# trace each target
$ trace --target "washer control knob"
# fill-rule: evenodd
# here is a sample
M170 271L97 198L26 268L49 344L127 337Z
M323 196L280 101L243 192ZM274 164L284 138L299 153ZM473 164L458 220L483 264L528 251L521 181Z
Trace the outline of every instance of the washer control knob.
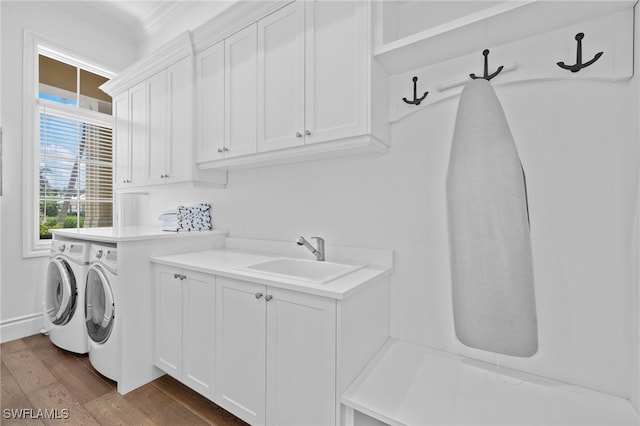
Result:
M103 254L103 250L101 249L99 249L96 253L95 257L99 259L102 258Z
M64 252L64 251L66 247L66 246L67 245L63 244L61 245L60 245L58 249L60 252Z

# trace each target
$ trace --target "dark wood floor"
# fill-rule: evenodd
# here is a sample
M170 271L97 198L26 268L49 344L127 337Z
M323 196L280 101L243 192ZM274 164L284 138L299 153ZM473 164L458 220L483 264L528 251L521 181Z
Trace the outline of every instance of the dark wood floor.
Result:
M48 337L41 334L0 344L1 375L0 424L5 425L17 424L22 425L63 424L88 425L231 425L236 426L246 424L200 395L168 376L164 376L125 395L120 395L116 389L116 383L100 375L91 365L87 355L78 355L59 349L51 343ZM33 409L32 413L27 411L29 419L12 419L13 409ZM38 414L39 409L59 415L57 420L45 419L42 411ZM62 420L65 415L63 409L68 409L68 419Z

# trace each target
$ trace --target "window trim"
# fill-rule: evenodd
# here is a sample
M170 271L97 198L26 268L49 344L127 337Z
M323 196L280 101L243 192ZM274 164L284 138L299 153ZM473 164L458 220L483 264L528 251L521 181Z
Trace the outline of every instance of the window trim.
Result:
M38 55L42 53L83 68L88 71L100 74L110 78L115 77L116 73L103 66L99 62L70 51L60 46L54 41L25 28L24 32L23 57L23 145L23 180L22 184L23 194L23 215L22 219L23 239L22 249L24 258L48 256L52 240L41 240L39 233L39 216L38 212L39 200L39 139L37 130L39 126L38 105Z

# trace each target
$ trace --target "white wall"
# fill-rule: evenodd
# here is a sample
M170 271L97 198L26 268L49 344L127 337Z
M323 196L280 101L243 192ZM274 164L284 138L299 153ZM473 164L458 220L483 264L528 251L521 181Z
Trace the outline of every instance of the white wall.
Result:
M635 210L638 197L638 77L624 83L581 82L542 82L517 84L497 88L518 147L528 182L535 270L540 349L534 357L527 359L501 357L500 364L625 397L631 397L630 375L633 370L633 321L634 269L638 261L629 248L638 243ZM178 204L199 201L213 201L215 227L229 229L234 236L294 241L298 235L321 235L331 244L395 249L395 272L392 278L392 333L394 337L493 362L495 355L462 346L455 338L452 316L445 193L445 177L458 100L457 96L424 109L393 125L393 146L388 156L373 158L350 158L230 172L227 190L154 191L141 202L139 222L154 224L160 211Z
M631 368L632 270L634 262L629 253L638 189L637 105L635 83L561 83L526 84L498 89L527 174L529 193L541 351L531 359L502 359L502 364L622 396L629 396L629 375ZM168 190L151 193L145 220L152 224L161 210L187 201L213 201L215 226L229 229L232 235L292 241L299 235L322 235L330 244L395 249L396 268L392 280L392 334L399 338L491 361L495 359L492 355L465 348L455 340L452 317L445 194L445 176L458 98L429 107L393 126L393 148L387 156L369 159L345 159L230 172L228 189L175 194Z
M502 358L501 364L625 397L638 396L638 380L629 380L638 346L638 326L634 323L633 296L638 302L637 257L638 149L639 79L615 84L587 82L541 82L497 87L526 172L529 190L541 351L530 359ZM294 241L298 235L321 235L331 244L395 249L396 270L392 278L392 332L395 337L485 360L494 360L493 355L463 347L455 338L453 330L444 184L458 98L452 98L424 109L393 125L393 146L388 156L369 158L351 158L231 172L227 190L155 190L140 200L137 222L155 224L160 211L184 202L213 201L215 227L229 229L234 236ZM44 18L57 15L49 4L2 2L2 75L5 136L5 176L8 182L21 182L20 112L20 61L5 59L20 57L21 27L35 25L55 34L59 26ZM2 321L38 311L37 292L43 260L23 260L13 246L20 243L21 198L19 185L6 194L2 206ZM92 44L72 37L69 29L59 36L81 51ZM111 40L112 47L98 52L128 52L126 44ZM146 46L163 44L150 40Z
M135 47L117 34L110 34L90 23L104 18L97 16L70 15L68 10L57 7L55 2L39 2L1 1L0 5L1 11L1 45L2 65L1 74L2 98L3 152L4 191L0 219L0 226L2 230L0 268L1 298L0 328L3 341L19 336L26 330L39 331L38 315L42 312L41 303L41 291L46 258L22 259L22 229L23 223L22 176L23 172L22 143L29 143L22 138L23 56L23 29L29 29L57 42L68 50L112 66L114 70L123 69L135 60Z

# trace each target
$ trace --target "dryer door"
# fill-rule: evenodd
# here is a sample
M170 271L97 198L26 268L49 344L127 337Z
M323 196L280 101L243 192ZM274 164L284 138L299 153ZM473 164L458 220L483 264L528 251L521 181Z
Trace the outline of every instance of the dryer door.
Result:
M75 311L77 299L77 293L76 280L70 265L63 259L54 258L49 261L47 270L45 296L45 310L48 317L51 322L56 325L63 325L69 322Z
M115 312L115 307L113 293L109 283L103 270L98 266L91 266L88 272L85 299L85 314L86 326L89 337L96 343L103 343L109 338L114 324Z

